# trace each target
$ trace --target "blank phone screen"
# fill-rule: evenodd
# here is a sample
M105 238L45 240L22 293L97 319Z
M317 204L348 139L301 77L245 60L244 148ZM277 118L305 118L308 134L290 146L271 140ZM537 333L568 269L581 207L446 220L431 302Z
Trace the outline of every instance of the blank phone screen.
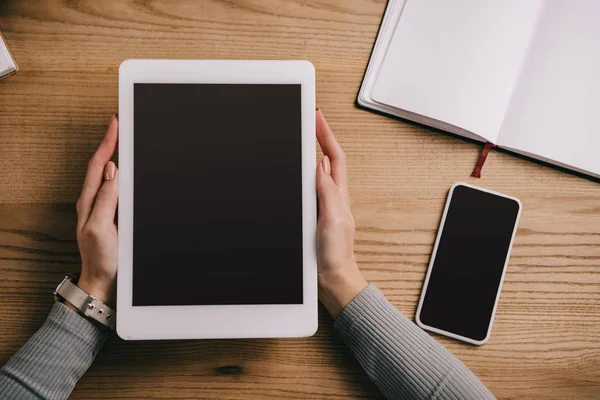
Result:
M297 84L160 84L135 83L134 88L134 198L133 235L133 306L303 304L301 85Z
M519 203L515 200L471 188L460 184L454 189L433 263L420 314L420 321L426 325L478 341L484 340L487 334L509 251L520 208Z

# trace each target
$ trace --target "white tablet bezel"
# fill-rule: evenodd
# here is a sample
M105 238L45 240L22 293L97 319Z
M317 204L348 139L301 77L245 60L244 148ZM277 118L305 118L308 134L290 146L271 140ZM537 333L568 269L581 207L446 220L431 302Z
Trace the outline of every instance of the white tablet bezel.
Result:
M418 305L415 318L417 325L426 330L433 332L475 345L483 345L489 340L501 291L507 268L522 209L522 203L517 198L497 192L461 182L457 182L451 188L445 206L440 225L426 275ZM420 316L430 277L445 223L449 207L454 193L454 189L459 186L463 186L502 197L515 201L519 207L508 250L497 292L490 322L486 336L483 340L478 340L433 327L422 322Z
M309 61L246 61L154 60L125 60L119 68L119 175L120 179L118 280L117 297L117 332L120 337L127 340L170 339L297 337L312 336L318 327L317 296L316 227L316 191L315 186L316 164L315 117L315 68ZM303 305L225 305L203 306L154 306L132 307L133 219L133 117L134 83L275 84L301 84L302 135L303 269ZM165 274L169 274L169 266L165 264Z

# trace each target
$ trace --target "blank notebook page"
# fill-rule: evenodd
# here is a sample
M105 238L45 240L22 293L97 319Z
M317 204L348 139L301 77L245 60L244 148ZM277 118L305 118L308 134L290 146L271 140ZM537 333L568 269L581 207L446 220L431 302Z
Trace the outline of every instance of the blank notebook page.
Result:
M513 96L498 142L502 146L525 152L600 176L600 2L596 0L555 0L546 2L541 14L540 22Z
M370 98L375 101L451 124L474 133L495 143L520 68L536 23L541 1L503 0L407 0Z

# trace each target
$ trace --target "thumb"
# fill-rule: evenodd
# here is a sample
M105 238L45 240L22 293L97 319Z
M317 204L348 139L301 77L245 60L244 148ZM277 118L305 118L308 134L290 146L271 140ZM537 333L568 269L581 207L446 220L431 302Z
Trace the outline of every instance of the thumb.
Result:
M105 167L103 177L104 181L97 194L95 203L89 221L96 224L114 223L115 215L118 202L118 170L115 164L110 160Z
M316 179L319 213L324 214L334 211L340 197L340 193L337 186L332 178L330 174L331 166L328 156L324 156L321 162L318 163L317 168L317 175Z

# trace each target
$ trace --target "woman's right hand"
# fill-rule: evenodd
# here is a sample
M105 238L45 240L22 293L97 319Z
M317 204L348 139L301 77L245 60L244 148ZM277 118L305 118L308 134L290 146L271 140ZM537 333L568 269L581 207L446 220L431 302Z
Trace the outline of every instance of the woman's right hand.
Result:
M317 232L318 274L319 298L333 318L337 318L346 305L368 285L357 265L354 254L354 236L355 232L354 219L351 212L347 181L346 155L335 138L321 111L317 108L316 115L316 135L324 155L323 159L317 164L317 190L319 209Z

